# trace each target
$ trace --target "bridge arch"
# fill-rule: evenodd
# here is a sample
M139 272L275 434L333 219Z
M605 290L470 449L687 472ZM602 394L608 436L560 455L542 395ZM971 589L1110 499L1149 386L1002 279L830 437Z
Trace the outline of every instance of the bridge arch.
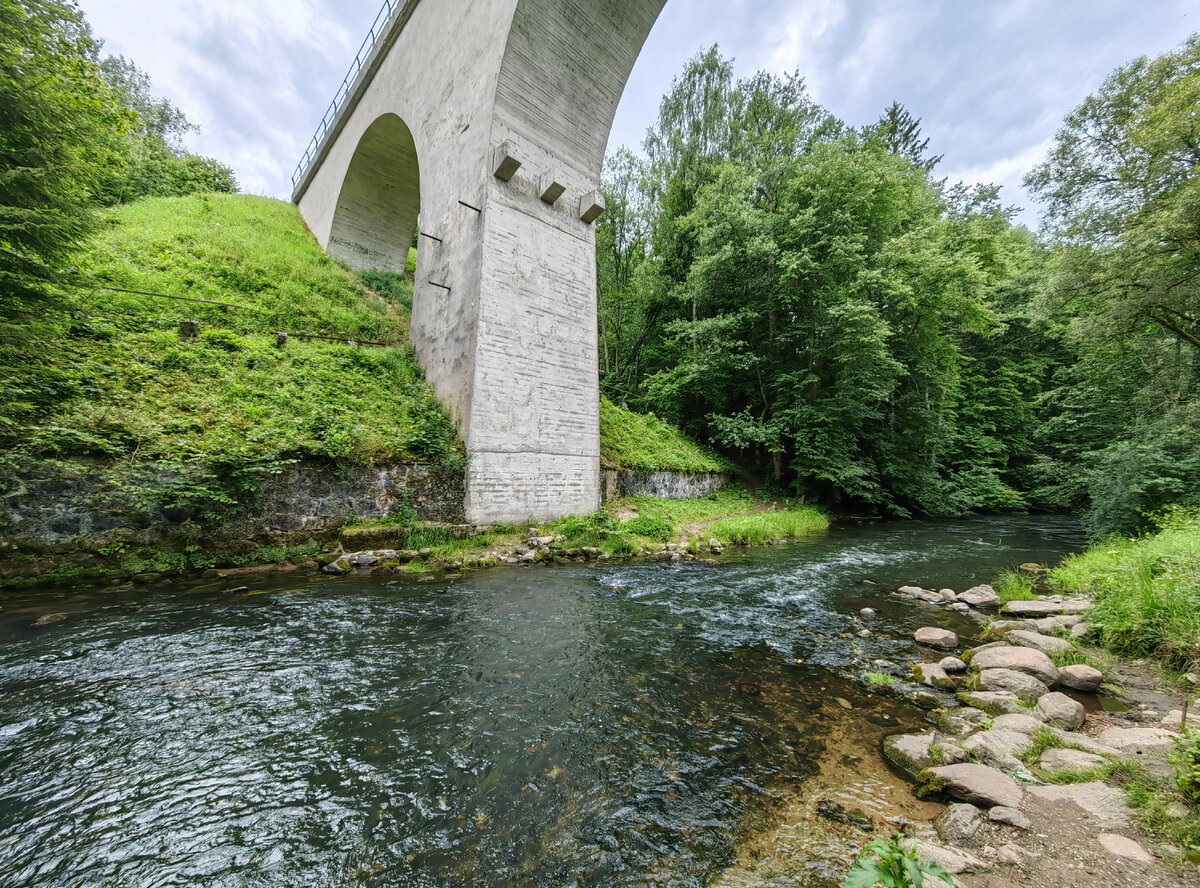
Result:
M403 272L420 210L420 163L413 133L401 117L394 113L385 113L370 124L361 137L350 161L337 200L330 231L328 251L355 269Z

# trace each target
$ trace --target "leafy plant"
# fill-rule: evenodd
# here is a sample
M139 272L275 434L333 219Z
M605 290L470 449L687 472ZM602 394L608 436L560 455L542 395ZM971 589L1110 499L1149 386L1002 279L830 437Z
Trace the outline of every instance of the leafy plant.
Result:
M938 864L920 859L914 850L902 847L900 835L894 835L889 839L874 839L864 847L847 875L843 888L924 888L926 875L945 880L948 884L954 884L951 876Z
M1181 793L1193 804L1200 803L1200 734L1186 728L1181 736L1173 738L1174 749L1167 757L1176 770L1175 782Z

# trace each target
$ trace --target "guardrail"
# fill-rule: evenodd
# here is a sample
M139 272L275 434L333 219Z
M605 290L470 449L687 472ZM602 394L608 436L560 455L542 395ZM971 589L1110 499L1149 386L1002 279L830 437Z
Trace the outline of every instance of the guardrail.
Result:
M352 88L380 38L384 35L392 17L404 4L404 0L384 0L383 4L341 84L325 113L316 131L291 177L293 192L321 148L324 140L335 120L340 109L352 92Z

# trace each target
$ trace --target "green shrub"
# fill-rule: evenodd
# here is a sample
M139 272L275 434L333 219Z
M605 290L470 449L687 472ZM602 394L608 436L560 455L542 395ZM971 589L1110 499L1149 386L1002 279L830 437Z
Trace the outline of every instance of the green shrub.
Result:
M874 839L866 844L851 867L842 888L923 888L926 875L942 879L949 884L954 884L951 876L938 864L920 859L914 850L903 848L899 835L894 835L889 839Z
M1200 735L1191 730L1184 730L1183 735L1173 738L1174 750L1167 756L1175 769L1176 775L1175 782L1181 793L1194 805L1200 802Z

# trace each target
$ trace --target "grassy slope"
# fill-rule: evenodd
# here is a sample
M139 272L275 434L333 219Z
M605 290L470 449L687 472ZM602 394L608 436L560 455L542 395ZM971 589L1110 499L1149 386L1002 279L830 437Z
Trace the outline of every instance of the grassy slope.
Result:
M220 451L253 455L324 456L367 462L409 457L437 460L459 452L451 424L426 385L407 342L408 309L376 295L318 248L291 204L233 194L143 201L114 211L112 222L78 263L87 279L109 286L240 305L241 310L96 290L74 294L74 318L60 337L38 351L36 361L14 349L0 355L0 447L41 456L96 455L153 459L196 459ZM303 332L388 343L388 348L354 347L341 342L291 340L283 351L274 347L274 331ZM176 328L184 319L199 321L203 332L198 340L180 343Z
M1097 603L1088 617L1098 628L1102 642L1116 653L1152 657L1169 668L1184 672L1200 665L1200 512L1181 510L1163 521L1159 533L1136 539L1111 539L1063 562L1052 574L1052 584L1063 590L1090 593Z
M689 439L676 429L653 416L630 412L602 398L601 407L601 460L605 467L647 472L671 470L692 473L730 472L734 469L729 462Z

